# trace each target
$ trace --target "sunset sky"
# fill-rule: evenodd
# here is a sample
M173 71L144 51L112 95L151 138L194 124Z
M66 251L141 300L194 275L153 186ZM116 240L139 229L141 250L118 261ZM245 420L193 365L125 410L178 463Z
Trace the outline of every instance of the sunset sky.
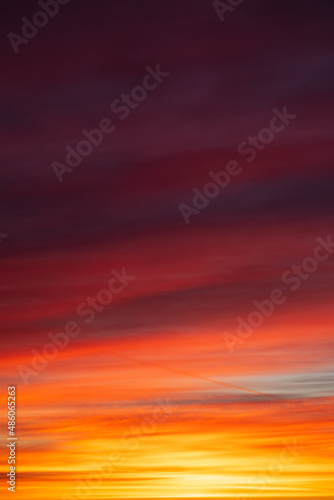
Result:
M1 5L1 200L0 237L2 314L0 362L0 408L1 424L0 499L12 498L7 488L7 386L17 386L16 500L73 500L219 498L228 499L325 500L334 499L333 376L334 222L334 96L334 3L329 0L245 0L225 13L222 22L211 0L71 1L59 6L59 12L15 53L7 33L22 34L23 16L30 20L40 8L37 2L14 1ZM114 128L60 183L52 165L65 163L66 147L75 148L85 138L81 131L96 129L103 119L111 119ZM219 193L185 222L179 205L192 206L195 195L233 160L242 168ZM293 118L248 162L239 145L269 126L276 111L284 114L284 107ZM110 105L140 85L152 69L166 75L124 119ZM238 337L238 325L257 310L254 303L266 301L279 289L283 298L260 324ZM95 308L93 298L102 297L109 283L113 283L112 302ZM42 359L52 338L67 343ZM316 254L316 268L297 278L297 266L311 266Z

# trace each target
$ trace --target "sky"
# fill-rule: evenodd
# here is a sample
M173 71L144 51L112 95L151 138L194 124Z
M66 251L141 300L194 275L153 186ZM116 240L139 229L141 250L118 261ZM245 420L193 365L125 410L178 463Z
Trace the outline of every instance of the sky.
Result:
M334 76L333 3L328 0L232 1L230 6L202 0L65 2L45 8L58 10L22 41L24 18L30 22L41 8L37 2L14 1L1 7L0 82L1 130L0 237L2 317L0 361L0 411L2 435L0 451L1 498L8 498L7 388L16 387L16 499L24 500L221 498L225 499L328 500L333 497L333 349L334 207L333 90ZM95 144L81 145L88 135Z

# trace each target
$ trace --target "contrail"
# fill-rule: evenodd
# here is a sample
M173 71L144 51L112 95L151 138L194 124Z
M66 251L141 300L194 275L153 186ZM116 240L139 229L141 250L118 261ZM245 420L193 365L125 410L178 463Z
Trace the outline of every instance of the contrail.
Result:
M112 354L116 357L127 360L133 362L138 362L147 365L159 368L170 372L179 374L194 378L222 386L231 388L258 395L273 399L282 402L282 398L266 393L243 387L219 381L206 377L170 367L156 363L144 360L140 360L124 354L116 353L113 350Z

